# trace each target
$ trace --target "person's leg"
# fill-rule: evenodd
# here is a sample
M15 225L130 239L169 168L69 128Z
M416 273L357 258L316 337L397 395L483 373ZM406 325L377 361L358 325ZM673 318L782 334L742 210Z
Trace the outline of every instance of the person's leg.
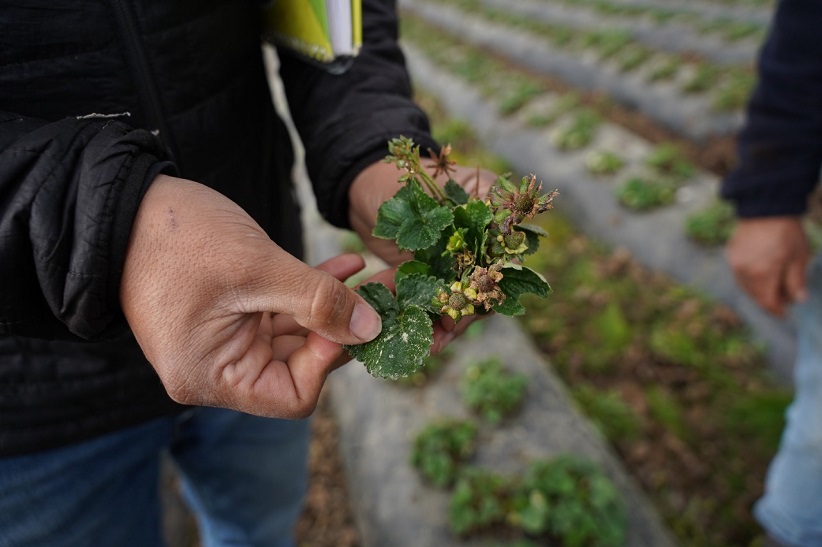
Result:
M34 454L0 459L0 547L44 547L92 545L130 546L139 547L163 545L158 487L159 456L164 445L170 440L172 423L170 419L151 422L66 447Z
M798 350L794 373L795 391L794 399L786 414L787 422L777 454L771 463L767 476L764 496L755 506L755 516L770 535L786 545L822 545L822 254L809 269L808 284L810 299L794 307L798 324Z
M183 485L183 492L198 519L203 547L230 545L272 547L294 545L293 529L300 512L307 482L308 421L290 421L261 418L229 410L202 408L191 412L181 421L171 454L178 466Z

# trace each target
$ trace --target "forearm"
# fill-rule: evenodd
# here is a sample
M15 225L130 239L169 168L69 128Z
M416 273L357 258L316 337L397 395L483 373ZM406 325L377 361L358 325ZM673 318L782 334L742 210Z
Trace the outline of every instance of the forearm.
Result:
M0 127L0 190L2 213L0 221L0 281L6 289L0 312L0 332L34 337L97 339L126 326L119 308L118 291L125 250L133 219L148 181L161 164L162 150L149 132L135 131L117 122L67 119L50 123L4 113Z

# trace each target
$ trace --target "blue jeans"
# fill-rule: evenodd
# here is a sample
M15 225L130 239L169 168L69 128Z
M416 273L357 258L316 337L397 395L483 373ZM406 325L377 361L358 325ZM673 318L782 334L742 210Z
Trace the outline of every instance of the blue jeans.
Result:
M182 482L183 493L198 520L202 546L294 546L293 529L307 484L308 422L265 419L220 409L196 408L179 416L160 419L64 448L0 460L0 547L69 546L124 546L147 547L163 545L159 482L161 454L168 453L175 463Z
M771 536L788 546L822 546L822 255L818 255L808 271L809 300L794 306L798 327L798 347L794 373L795 395L786 415L787 420L778 451L769 468L763 498L758 501L754 509L755 516Z

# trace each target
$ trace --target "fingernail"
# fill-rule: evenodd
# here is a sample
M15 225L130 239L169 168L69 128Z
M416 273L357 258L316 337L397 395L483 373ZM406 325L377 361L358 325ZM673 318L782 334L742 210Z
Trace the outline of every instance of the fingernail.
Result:
M357 303L354 308L350 321L349 327L352 334L365 342L372 340L380 333L382 325L379 315L369 306L365 304Z

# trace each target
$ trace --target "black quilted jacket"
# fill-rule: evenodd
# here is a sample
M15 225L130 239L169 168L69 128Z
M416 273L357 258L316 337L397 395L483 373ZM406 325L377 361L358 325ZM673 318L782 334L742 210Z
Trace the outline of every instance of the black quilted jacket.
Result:
M24 453L62 445L176 411L131 335L118 304L118 286L131 223L148 184L161 171L211 185L243 206L285 249L300 254L300 229L290 181L292 152L286 129L273 110L260 49L259 4L248 0L23 0L0 3L0 456ZM432 148L426 118L410 99L410 86L397 41L393 1L364 1L364 48L349 72L336 77L282 54L281 71L293 116L306 148L306 161L321 211L333 224L346 225L347 186L360 169L384 156L387 139L403 133Z

